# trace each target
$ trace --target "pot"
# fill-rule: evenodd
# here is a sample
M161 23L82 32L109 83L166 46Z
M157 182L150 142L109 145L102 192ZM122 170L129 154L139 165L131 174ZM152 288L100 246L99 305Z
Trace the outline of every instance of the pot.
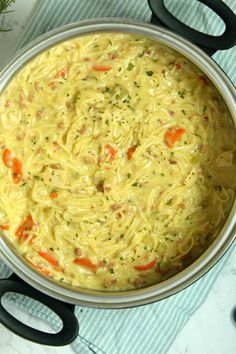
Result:
M218 236L201 257L187 268L171 278L161 283L137 290L109 292L77 288L48 279L37 272L19 255L1 231L0 246L0 257L12 270L15 274L8 279L0 280L0 297L10 291L21 293L37 300L46 305L59 315L63 322L62 331L56 334L51 334L40 332L21 323L12 316L0 305L0 321L13 332L25 338L41 344L54 345L63 345L68 344L74 340L78 333L78 322L73 312L74 306L68 304L114 309L131 307L150 303L167 297L188 286L198 279L214 265L226 251L235 238L236 222L236 201L234 201L231 211ZM165 45L181 53L199 68L215 86L222 97L232 116L236 128L235 88L225 74L207 54L212 54L218 49L227 49L235 44L236 18L229 8L222 1L200 0L215 11L226 22L226 30L222 36L215 37L200 33L186 26L171 15L165 7L163 0L157 1L148 0L153 13L152 22L160 25L156 26L137 21L120 19L109 19L87 20L67 25L52 31L36 39L19 52L2 71L0 75L0 91L3 91L16 72L32 58L51 46L74 37L103 31L112 32L122 32L133 33L145 36ZM180 36L160 26L167 26L198 44L202 49Z

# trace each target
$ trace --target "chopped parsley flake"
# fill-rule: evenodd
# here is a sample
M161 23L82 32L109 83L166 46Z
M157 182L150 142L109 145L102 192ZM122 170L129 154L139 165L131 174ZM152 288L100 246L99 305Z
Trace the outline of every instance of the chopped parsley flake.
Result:
M39 176L35 175L34 178L36 181L41 181L39 180L43 181L43 178Z
M137 187L138 186L138 182L136 182L132 184L132 186Z
M146 71L146 73L148 76L152 76L153 75L153 71Z
M127 67L127 70L130 71L134 68L134 65L131 63L129 63Z
M178 95L182 98L184 98L186 93L186 90L185 89L181 91L178 91Z

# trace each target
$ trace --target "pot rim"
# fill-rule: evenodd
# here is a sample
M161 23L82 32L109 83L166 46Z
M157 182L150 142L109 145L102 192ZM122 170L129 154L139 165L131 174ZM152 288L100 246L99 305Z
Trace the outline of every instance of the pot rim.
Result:
M150 303L162 299L179 291L191 284L202 276L216 263L229 247L235 238L236 222L236 199L226 221L214 242L208 248L195 262L179 273L165 281L158 284L135 290L109 292L77 288L47 278L34 270L13 247L1 231L0 236L0 256L7 265L18 275L29 284L48 295L69 303L95 307L110 308L125 308ZM0 71L0 92L2 92L16 73L31 59L50 47L72 38L100 32L117 32L132 33L147 37L171 48L179 52L198 67L210 79L222 97L232 116L235 129L236 129L236 108L234 104L236 97L236 93L234 87L222 70L211 58L195 45L170 31L157 26L147 24L141 21L115 18L103 18L86 20L77 22L57 28L39 37L27 45L15 55L13 59Z

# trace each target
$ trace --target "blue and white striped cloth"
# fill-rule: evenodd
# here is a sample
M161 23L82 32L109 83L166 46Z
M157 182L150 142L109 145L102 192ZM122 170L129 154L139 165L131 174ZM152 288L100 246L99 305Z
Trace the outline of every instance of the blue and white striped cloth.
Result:
M227 261L230 254L234 251L233 246L230 251L204 276L191 286L173 296L153 304L131 309L115 310L106 310L76 307L76 314L80 323L80 334L72 345L77 354L162 354L167 353L173 341L195 311L199 308L206 298L215 280ZM36 37L52 29L65 24L87 18L110 17L136 18L145 21L150 21L151 14L146 0L46 0L38 2L36 10L17 46L17 50ZM166 5L173 14L187 24L199 30L216 35L223 32L224 26L222 21L206 7L192 0L165 0ZM8 301L16 304L22 309L48 322L55 330L59 330L59 324L55 315L44 307L17 294L8 297ZM229 50L216 52L213 59L218 63L236 85L236 47ZM0 279L9 276L11 272L0 260ZM236 0L225 0L226 4L236 13Z

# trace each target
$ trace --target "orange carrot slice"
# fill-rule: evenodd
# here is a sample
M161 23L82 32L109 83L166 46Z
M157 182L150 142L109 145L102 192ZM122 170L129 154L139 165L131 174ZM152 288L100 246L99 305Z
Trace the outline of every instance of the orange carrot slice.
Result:
M130 160L131 159L133 154L136 149L136 146L132 146L128 148L127 153L127 159Z
M28 234L24 233L22 233L19 237L19 243L21 243L25 241L29 236Z
M65 66L65 67L58 71L58 72L55 77L60 78L64 78L66 74L68 71L68 65Z
M33 228L34 224L33 220L31 215L29 214L24 221L21 226L19 226L15 233L16 236L23 237L24 231L29 231Z
M76 258L74 261L75 264L80 265L86 268L92 269L96 269L96 265L92 263L89 259L85 258Z
M111 66L101 65L93 65L92 68L93 70L101 72L106 72L112 69L112 68Z
M177 141L180 140L180 139L185 132L185 129L176 127L172 130L167 130L165 134L165 141L168 147L172 148Z
M3 156L2 156L4 164L8 167L12 167L12 161L13 157L11 151L8 149L4 149L3 152Z
M135 269L139 271L143 271L148 270L152 268L156 265L157 260L155 258L154 260L147 264L143 265L137 265L136 264Z
M22 165L20 161L14 157L14 156L9 149L4 149L2 158L4 163L7 167L12 168L13 174L13 179L14 183L16 183L20 182L22 175Z
M58 198L58 193L56 192L51 192L50 194L50 198L54 199Z
M0 229L3 230L9 230L9 225L0 225Z
M18 159L14 158L13 159L13 164L12 168L13 172L13 179L14 183L19 183L22 177L22 165L20 161Z
M46 252L42 251L40 251L38 252L40 256L46 260L54 266L58 266L58 262L56 258L55 257L51 255Z
M110 156L109 161L113 161L115 159L116 151L111 145L107 144L106 143L105 147L107 151L106 150L106 155L110 154Z

